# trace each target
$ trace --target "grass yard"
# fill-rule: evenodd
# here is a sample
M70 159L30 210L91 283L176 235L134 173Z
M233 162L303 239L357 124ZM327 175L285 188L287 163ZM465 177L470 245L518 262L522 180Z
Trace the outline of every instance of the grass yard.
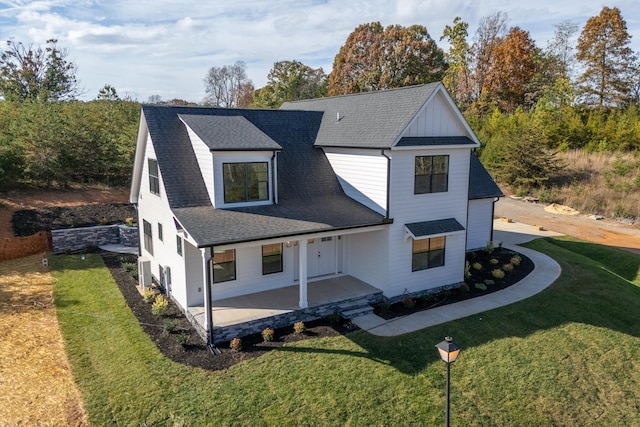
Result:
M443 421L445 367L433 346L450 334L463 349L459 360L452 366L451 425L612 425L640 425L640 256L566 238L538 240L526 245L549 255L560 262L564 271L556 284L534 297L523 302L400 337L378 338L360 330L347 336L303 341L283 346L259 358L240 363L225 371L210 372L177 364L162 357L138 325L101 260L97 255L56 257L52 262L57 282L54 295L69 357L93 425L150 425L345 425L362 426L440 425Z

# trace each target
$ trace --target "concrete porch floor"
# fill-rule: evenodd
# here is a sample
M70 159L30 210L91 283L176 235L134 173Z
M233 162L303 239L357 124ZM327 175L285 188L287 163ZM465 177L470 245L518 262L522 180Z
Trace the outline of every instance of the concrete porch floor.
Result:
M226 327L291 312L299 309L299 287L295 285L282 288L213 301L212 308L213 326L218 327ZM308 283L307 288L308 303L309 307L319 306L331 303L336 303L346 299L364 297L368 295L381 292L380 290L351 276L341 276L332 278L319 280ZM188 307L189 312L203 329L205 321L205 311L203 306Z

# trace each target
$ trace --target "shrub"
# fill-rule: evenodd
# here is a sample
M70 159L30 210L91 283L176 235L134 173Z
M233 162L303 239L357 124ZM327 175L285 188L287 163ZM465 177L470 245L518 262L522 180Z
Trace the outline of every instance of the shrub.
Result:
M491 273L494 278L499 279L500 279L504 278L505 274L503 270L499 269L494 269Z
M502 268L503 271L508 272L512 271L514 268L514 266L513 265L508 263L503 265Z
M169 302L168 300L164 295L160 294L155 298L155 300L153 303L151 308L152 314L160 316L164 314L168 308Z
M481 263L477 262L476 262L472 265L474 269L478 271L482 270L482 266Z
M270 342L274 340L274 330L271 328L265 328L262 332L261 334L264 341L265 342Z
M519 255L515 255L510 259L510 263L515 266L519 266L521 262L521 258Z
M176 330L178 322L176 319L166 319L164 322L164 331L169 334L174 332Z
M495 258L491 258L489 262L490 262L491 265L497 265L499 262L499 260Z
M240 338L236 337L231 340L229 345L231 350L237 352L241 351L242 349L242 341Z
M155 291L151 288L145 288L143 294L143 298L145 302L149 303L153 303L156 297Z
M327 318L329 322L332 326L336 326L340 324L341 320L341 316L337 313L333 313L329 315L328 314Z
M381 311L383 312L387 312L389 309L391 305L388 301L389 300L382 300L378 305Z
M490 285L494 285L496 283L492 280L490 279L486 279L482 282L488 286Z
M471 276L471 270L470 272L471 266L469 262L470 261L465 261L465 265L464 276L465 279L469 279Z
M494 245L493 241L488 241L486 246L484 250L489 254L492 254L494 250Z
M411 309L415 307L415 301L412 297L406 296L402 299L402 303L406 309Z
M130 217L127 217L125 220L125 225L132 227L134 224L134 218Z
M295 323L294 322L293 328L295 333L298 334L303 334L306 329L304 322L300 321Z
M176 336L176 340L177 344L182 345L180 346L186 347L189 343L189 335L186 333L183 332Z
M470 291L469 285L465 282L464 282L460 285L459 289L461 292L466 293Z
M475 283L474 286L476 289L483 290L483 291L487 289L487 286L483 283Z

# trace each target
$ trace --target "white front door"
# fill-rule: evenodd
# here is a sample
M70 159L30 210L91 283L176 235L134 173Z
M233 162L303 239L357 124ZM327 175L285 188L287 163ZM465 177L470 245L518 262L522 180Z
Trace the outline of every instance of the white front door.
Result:
M307 269L308 277L323 276L321 275L334 274L336 271L336 238L331 236L320 238L308 239L307 254Z

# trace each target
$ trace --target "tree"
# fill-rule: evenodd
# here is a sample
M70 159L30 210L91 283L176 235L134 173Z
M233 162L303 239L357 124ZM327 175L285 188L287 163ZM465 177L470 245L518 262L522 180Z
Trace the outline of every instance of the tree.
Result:
M31 101L58 101L74 99L80 92L76 78L76 65L67 59L68 54L66 50L58 48L56 39L51 39L46 42L46 48L24 45L20 42L7 41L7 48L0 56L0 93L6 100L14 102Z
M486 95L496 103L502 111L513 112L519 106L524 104L528 87L536 71L535 55L536 47L528 32L524 31L518 27L512 27L508 34L495 48L493 54L493 63L486 77L485 90Z
M431 38L425 26L415 25L406 28L398 25L389 26L384 30L379 21L359 26L351 33L335 58L329 81L328 95L336 95L369 91L399 87L441 80L447 67L444 57L444 53Z
M468 107L472 100L471 73L470 69L471 55L471 49L467 41L469 24L456 17L453 22L453 27L447 25L444 30L440 40L446 39L451 47L445 57L448 63L448 67L443 79L443 83L458 105L463 108Z
M629 74L635 59L633 51L628 47L631 37L627 30L626 23L622 17L618 8L612 8L604 7L598 16L589 18L578 39L576 58L584 65L585 70L578 80L584 93L586 104L596 104L601 107L605 106L620 105L629 94Z
M115 88L107 83L103 88L101 88L96 98L96 100L105 100L116 101L120 100L120 98Z
M152 95L150 95L147 100L147 103L150 104L160 104L162 103L162 99L160 95L156 94Z
M264 87L256 91L254 95L254 106L262 108L277 108L284 102L306 99L318 98L326 95L327 89L327 77L322 68L314 69L300 62L295 61L284 61L276 62L268 75L268 82Z
M477 101L484 92L486 81L495 63L495 50L502 41L506 31L507 27L508 16L502 12L498 12L493 15L484 17L480 20L476 35L476 40L472 47L472 51L474 59L473 75L474 79L474 97Z
M254 90L252 82L247 78L246 71L246 64L242 61L238 61L234 64L221 67L212 67L208 72L204 79L206 92L207 94L203 103L218 107L232 108L243 107L247 105L248 97Z
M554 34L554 38L549 44L547 49L548 55L554 58L558 68L555 74L559 77L572 78L575 60L574 48L570 40L577 31L579 27L577 23L569 21L564 21L559 24L555 25L556 30Z

